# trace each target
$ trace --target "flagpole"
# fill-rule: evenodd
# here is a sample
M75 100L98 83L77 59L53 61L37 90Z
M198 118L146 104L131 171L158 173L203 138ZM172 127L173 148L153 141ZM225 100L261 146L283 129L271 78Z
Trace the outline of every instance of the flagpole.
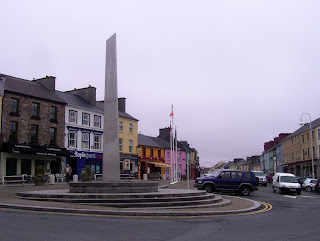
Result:
M170 162L171 166L170 167L170 171L171 183L173 183L173 165L172 167L173 163L173 159L172 148L172 132L171 123L171 119L170 122Z
M178 182L178 157L177 153L178 155L177 150L177 126L175 126L175 154L176 170L176 182Z

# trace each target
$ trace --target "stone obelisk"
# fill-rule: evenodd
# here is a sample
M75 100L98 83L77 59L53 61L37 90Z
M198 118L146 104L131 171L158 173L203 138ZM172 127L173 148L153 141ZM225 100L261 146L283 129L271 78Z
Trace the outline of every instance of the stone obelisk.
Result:
M117 77L117 67L116 44L116 34L113 34L106 42L106 56L105 79L105 88L104 111L104 117L103 160L103 182L114 181L120 181L120 156L119 151L118 112L118 100Z

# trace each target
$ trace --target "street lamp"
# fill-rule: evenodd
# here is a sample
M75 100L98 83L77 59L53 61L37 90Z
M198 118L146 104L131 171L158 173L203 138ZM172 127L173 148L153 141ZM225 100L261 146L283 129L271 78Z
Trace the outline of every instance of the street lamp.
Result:
M305 114L309 116L310 120L310 139L311 151L312 167L312 176L313 180L315 178L314 175L314 166L313 151L312 137L312 133L311 118L310 114L306 113L303 113L300 118L300 125L302 125L307 124L302 121L302 116Z

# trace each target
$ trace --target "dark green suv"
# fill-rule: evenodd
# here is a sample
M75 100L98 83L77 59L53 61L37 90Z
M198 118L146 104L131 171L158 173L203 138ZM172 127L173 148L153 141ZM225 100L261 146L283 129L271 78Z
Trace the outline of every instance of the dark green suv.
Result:
M252 192L255 190L258 190L257 185L257 180L254 174L250 171L241 171L225 169L220 170L214 170L211 174L204 177L197 178L194 183L194 187L200 190L206 190L207 192L222 191L232 191L244 196L248 196Z

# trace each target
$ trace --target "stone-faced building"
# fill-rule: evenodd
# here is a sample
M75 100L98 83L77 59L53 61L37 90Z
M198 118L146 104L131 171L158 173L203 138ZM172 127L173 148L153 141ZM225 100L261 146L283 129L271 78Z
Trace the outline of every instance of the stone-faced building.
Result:
M55 94L55 77L48 76L44 78L30 81L0 74L4 82L4 90L2 114L2 124L1 128L3 144L1 148L0 171L0 176L21 174L34 175L37 166L44 166L45 174L56 173L61 173L61 165L70 154L64 147L64 134L65 102Z

